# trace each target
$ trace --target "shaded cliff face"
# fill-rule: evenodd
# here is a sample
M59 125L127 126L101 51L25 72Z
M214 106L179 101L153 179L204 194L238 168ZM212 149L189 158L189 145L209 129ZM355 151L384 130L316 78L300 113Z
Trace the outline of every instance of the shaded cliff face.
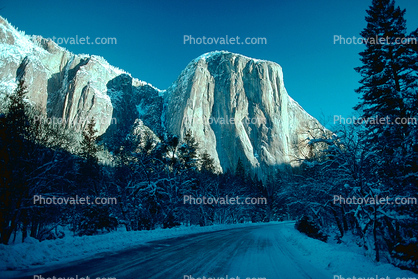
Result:
M165 92L135 78L129 74L108 64L103 58L91 55L75 55L49 40L36 36L28 36L15 30L7 21L0 17L0 111L5 96L14 92L18 80L24 80L28 90L28 101L42 110L48 119L57 119L66 123L67 127L74 126L81 132L89 119L94 118L99 135L106 134L103 138L117 141L134 127L135 131L152 131L160 136L168 132L183 137L189 129L200 145L200 153L207 152L214 158L217 169L221 171L234 170L240 157L245 166L263 178L275 167L297 164L294 160L309 151L306 145L306 138L316 129L324 129L320 124L289 97L284 86L282 69L278 64L227 52L216 52L208 53L197 58L190 63L175 82Z
M322 126L311 116L302 109L294 100L289 97L284 86L282 68L277 64L272 62L253 59L240 55L227 52L214 52L203 55L192 61L182 73L177 80L167 91L167 120L166 126L169 132L182 136L190 129L199 142L202 153L205 149L215 160L218 167L224 171L228 169L235 170L237 162L239 158L261 176L265 176L269 171L269 167L273 167L296 164L295 158L300 158L303 153L307 153L306 139L309 131Z
M131 126L137 118L141 118L145 125L154 127L156 131L161 131L161 121L162 103L161 91L146 83L133 78L125 72L108 64L102 57L91 55L75 55L51 41L38 36L29 37L14 29L7 21L0 17L0 101L4 98L6 94L11 94L16 87L17 81L23 79L28 90L28 100L44 112L46 120L64 122L67 126L73 126L81 131L90 118L94 118L96 122L96 128L100 134L117 129Z

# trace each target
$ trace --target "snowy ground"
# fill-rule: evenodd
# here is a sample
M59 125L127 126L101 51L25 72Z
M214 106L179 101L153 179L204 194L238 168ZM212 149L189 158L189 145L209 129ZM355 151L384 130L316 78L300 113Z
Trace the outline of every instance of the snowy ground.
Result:
M350 237L343 239L343 244L334 244L321 242L308 237L300 233L294 229L293 224L289 224L281 231L287 242L289 242L295 247L294 252L298 253L301 257L307 257L312 264L320 269L326 270L333 275L333 279L384 279L403 279L401 278L417 279L418 275L410 271L402 270L390 264L376 263L365 253L364 249L357 246L352 242Z
M165 239L192 234L206 232L210 232L246 226L255 226L263 224L235 224L231 225L217 225L205 227L195 226L191 226L168 229L158 229L151 231L134 231L128 232L122 229L118 231L100 235L90 236L74 237L67 233L65 238L54 240L48 240L40 242L35 239L30 237L26 238L25 243L6 245L0 244L0 275L7 270L20 270L34 267L45 266L49 266L62 263L90 258L99 253L121 250L134 247L140 245L149 241Z
M239 224L235 225L224 225L208 227L185 227L163 230L132 232L120 231L102 235L86 237L66 237L62 239L39 242L31 238L25 243L6 246L0 244L0 278L9 277L18 274L15 270L60 264L76 260L91 258L96 254L110 251L114 252L139 245L152 240L166 239L174 237L203 232L209 232L248 226L262 226L266 224ZM286 248L298 259L309 262L319 270L323 270L330 274L330 278L337 279L383 278L387 279L406 278L418 278L417 274L399 269L389 264L375 263L370 257L366 256L363 250L347 239L347 242L338 245L330 243L325 243L309 238L295 230L293 223L285 223L277 229L278 238L286 243Z

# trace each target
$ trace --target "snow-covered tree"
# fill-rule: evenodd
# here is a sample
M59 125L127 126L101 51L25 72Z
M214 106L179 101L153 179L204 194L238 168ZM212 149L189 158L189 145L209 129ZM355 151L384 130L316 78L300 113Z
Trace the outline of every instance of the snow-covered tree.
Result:
M417 61L416 46L410 45L406 27L405 11L396 6L394 0L373 0L366 17L367 27L361 32L361 36L368 40L364 50L360 54L363 65L355 69L362 77L360 81L361 85L356 91L361 94L361 102L355 107L367 121L364 140L365 147L370 157L368 161L368 170L370 174L367 181L368 189L362 190L370 194L377 193L384 193L393 198L405 196L412 196L417 194L417 167L418 149L416 144L417 127L416 123L408 123L412 118L416 119L417 91ZM410 226L408 222L399 225L399 219L406 220L416 217L416 210L411 210L407 213L399 208L391 208L397 214L387 214L388 209L384 210L376 206L369 210L365 209L362 216L373 220L373 233L375 242L376 260L379 260L379 247L378 238L382 238L385 232L383 226L408 228L417 231L417 226ZM388 245L393 247L393 242L399 241L399 236L394 235ZM383 43L372 38L385 39ZM416 36L416 32L409 35L409 37ZM377 118L379 121L370 121ZM381 220L385 220L384 224Z

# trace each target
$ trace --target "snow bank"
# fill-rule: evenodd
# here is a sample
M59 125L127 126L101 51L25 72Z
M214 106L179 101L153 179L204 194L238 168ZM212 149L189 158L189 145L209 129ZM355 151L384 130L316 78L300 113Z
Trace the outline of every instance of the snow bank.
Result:
M129 232L121 230L101 235L76 237L70 236L55 240L48 240L40 242L38 240L28 237L24 243L9 245L0 244L0 271L11 270L20 270L28 268L32 268L40 265L44 266L84 259L91 257L99 253L121 250L145 243L149 241L165 239L182 236L190 234L216 231L247 226L256 225L258 224L235 224L231 225L217 225L205 227L195 226L181 227L169 229L159 229L148 231L131 231Z
M350 237L345 238L346 242L340 244L326 243L308 237L298 232L294 227L294 223L285 224L280 231L287 242L295 247L294 252L299 256L307 258L310 262L321 270L326 270L333 275L333 279L349 278L352 279L370 278L399 279L405 278L416 279L418 275L410 271L402 270L390 264L384 263L377 263L370 258L365 252L363 248L357 246L352 242Z

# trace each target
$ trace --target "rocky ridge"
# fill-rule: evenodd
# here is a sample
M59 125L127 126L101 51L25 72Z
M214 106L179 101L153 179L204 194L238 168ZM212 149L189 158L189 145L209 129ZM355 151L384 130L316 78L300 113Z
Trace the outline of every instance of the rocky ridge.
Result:
M175 82L166 90L160 90L147 83L132 77L129 73L112 66L102 57L84 54L76 55L59 46L52 41L38 36L28 36L18 31L0 16L0 100L14 91L18 80L24 80L29 92L28 101L44 112L46 119L58 118L68 126L78 124L84 127L88 119L92 118L96 119L96 128L100 134L111 135L121 128L139 124L151 129L155 134L162 135L167 132L183 137L187 130L191 130L200 145L200 152L207 151L214 159L218 171L234 170L239 157L249 169L264 178L273 168L296 165L295 159L307 153L306 139L314 129L325 129L297 103L288 94L284 86L282 69L277 63L249 58L245 56L224 51L218 51L205 54L191 61Z

